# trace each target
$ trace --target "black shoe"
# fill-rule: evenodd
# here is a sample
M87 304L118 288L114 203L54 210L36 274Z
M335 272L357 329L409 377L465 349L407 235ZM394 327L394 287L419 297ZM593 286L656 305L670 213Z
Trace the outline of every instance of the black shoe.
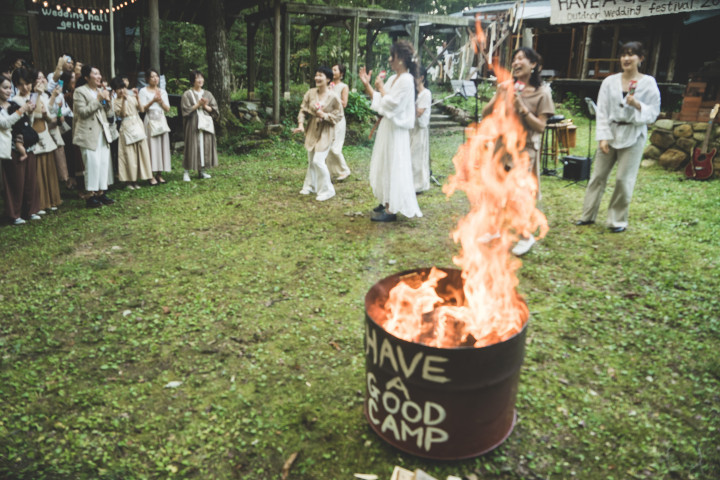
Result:
M102 207L102 203L99 201L97 197L93 196L86 200L86 207L89 208L97 208Z
M115 203L115 201L107 196L106 194L103 194L99 196L98 195L97 200L100 202L105 205L111 205Z
M379 205L372 210L375 212L383 212L385 208L386 207L382 204Z
M385 211L383 211L383 212L377 215L375 215L371 217L371 221L378 222L393 222L397 220L397 216L396 214L392 214Z
M611 233L621 233L625 231L626 231L626 227L610 227L609 229Z
M577 226L584 226L593 224L596 222L593 220L579 220L573 223Z

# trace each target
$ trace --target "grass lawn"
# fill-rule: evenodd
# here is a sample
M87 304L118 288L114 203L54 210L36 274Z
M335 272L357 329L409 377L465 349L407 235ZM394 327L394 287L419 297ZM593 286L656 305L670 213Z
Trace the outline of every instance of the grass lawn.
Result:
M386 480L395 465L422 469L439 478L476 472L484 479L720 479L720 182L691 182L657 167L641 168L627 233L612 235L601 224L580 228L570 222L578 217L585 189L556 177L542 177L543 208L552 230L523 260L519 284L532 312L517 402L518 424L504 445L480 458L457 462L432 462L398 452L371 432L362 413L364 393L364 295L375 282L397 271L433 265L450 266L457 249L448 234L468 207L462 194L446 199L438 186L418 198L425 217L388 224L370 223L369 212L375 204L367 180L370 151L366 145L344 149L354 175L337 186L338 196L322 204L299 194L306 166L306 155L298 138L240 156L223 156L211 180L182 183L178 160L166 186L112 192L117 204L90 211L74 198L38 223L0 229L0 479L141 479L146 478L279 479L286 458L298 451L289 479L351 479L354 472L373 473ZM432 136L433 171L441 179L452 172L451 159L463 137L460 133ZM586 153L586 124L579 123L577 155ZM604 221L607 194L599 215Z

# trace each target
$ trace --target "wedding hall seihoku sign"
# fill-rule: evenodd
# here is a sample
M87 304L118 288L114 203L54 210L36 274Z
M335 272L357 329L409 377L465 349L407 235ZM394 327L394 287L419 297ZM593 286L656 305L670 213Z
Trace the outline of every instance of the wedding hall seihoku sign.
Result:
M705 10L715 10L720 9L720 0L551 0L551 11L550 24L586 23L597 23L602 21L655 16Z
M109 34L109 14L105 13L100 13L92 14L88 9L88 12L73 10L69 12L65 9L59 10L52 8L41 7L38 12L39 27L44 30L73 33L81 33L107 35Z

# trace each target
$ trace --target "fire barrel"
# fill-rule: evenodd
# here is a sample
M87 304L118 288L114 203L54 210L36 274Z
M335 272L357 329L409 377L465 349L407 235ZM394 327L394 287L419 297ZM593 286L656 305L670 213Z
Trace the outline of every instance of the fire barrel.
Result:
M366 391L364 412L371 428L384 440L398 449L420 457L441 460L455 460L479 456L499 446L512 432L516 419L515 403L521 366L523 362L527 322L520 332L505 341L480 348L471 347L439 348L403 340L385 331L378 322L389 291L407 274L417 273L426 277L430 269L418 269L389 276L373 286L365 296L366 324L365 344L366 367ZM438 283L436 290L440 296L449 286L462 289L461 271L456 269L442 269L449 275Z

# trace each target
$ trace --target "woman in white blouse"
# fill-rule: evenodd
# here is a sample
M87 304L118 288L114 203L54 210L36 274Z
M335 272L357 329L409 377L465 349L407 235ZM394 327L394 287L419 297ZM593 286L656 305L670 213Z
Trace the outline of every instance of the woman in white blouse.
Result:
M169 135L170 129L164 114L170 110L169 98L167 92L159 87L160 76L156 70L151 68L146 73L148 85L139 91L139 106L141 112L146 112L144 121L152 166L153 177L158 183L163 184L167 182L162 176L162 172L171 172L171 159Z
M411 132L410 138L414 188L417 194L423 192L430 188L430 163L429 140L429 133L430 111L432 100L431 91L427 88L426 71L422 66L420 72L416 78L417 97L415 101L416 115L416 120L415 125Z
M376 78L374 88L370 86L371 71L367 72L364 66L360 69L359 77L372 101L371 108L383 117L379 124L370 164L370 182L374 195L380 203L374 210L371 221L390 222L397 220L396 213L401 213L407 217L421 217L422 213L418 205L413 182L410 149L410 130L414 127L416 115L415 102L415 87L414 74L418 68L413 59L414 51L412 45L405 41L398 41L391 46L389 62L392 69L396 74L390 77L385 85L381 75Z
M582 215L575 225L589 225L595 223L603 193L609 176L614 165L618 164L615 186L608 208L607 226L612 233L620 233L625 231L628 225L628 212L647 136L647 125L655 121L660 111L660 93L654 78L639 72L639 68L645 57L644 48L640 42L632 41L623 45L620 50L620 60L622 72L608 77L602 82L598 97L596 116L596 138L599 143L593 172L586 191Z

